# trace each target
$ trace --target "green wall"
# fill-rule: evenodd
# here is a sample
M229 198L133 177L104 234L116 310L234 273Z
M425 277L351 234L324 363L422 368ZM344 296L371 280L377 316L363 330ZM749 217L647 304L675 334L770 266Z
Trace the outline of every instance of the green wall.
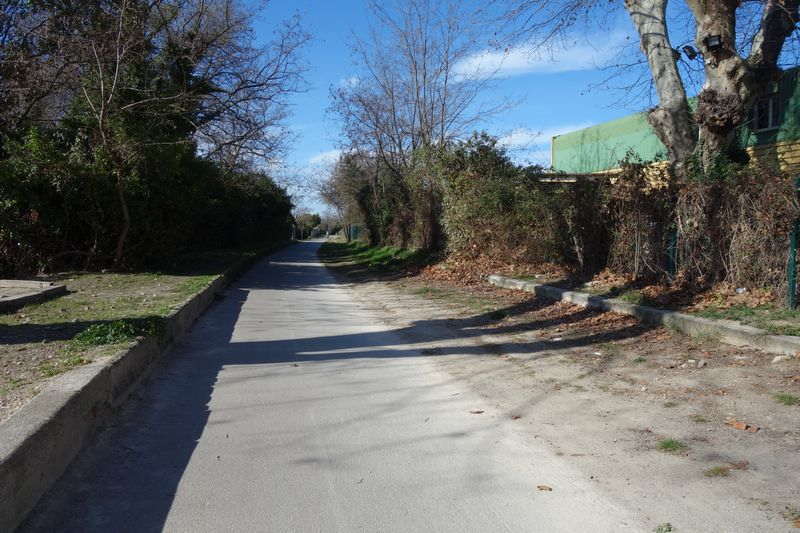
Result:
M589 173L618 168L619 162L625 158L629 151L643 161L657 161L666 159L666 149L647 122L645 113L642 112L573 132L553 137L552 142L552 165L555 170L571 173ZM756 133L751 132L746 125L741 128L740 134L744 146L762 145L785 141L794 141L800 139L800 87L797 82L799 67L785 72L779 84L779 91L781 104L781 124L778 129Z

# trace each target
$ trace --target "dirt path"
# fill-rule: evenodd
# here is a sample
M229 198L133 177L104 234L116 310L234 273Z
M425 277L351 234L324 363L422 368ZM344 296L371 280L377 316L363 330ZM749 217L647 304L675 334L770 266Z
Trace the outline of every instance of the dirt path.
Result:
M645 327L631 318L533 298L529 294L488 287L467 289L450 283L417 278L354 283L351 288L365 306L379 310L387 323L402 330L407 340L434 357L439 366L466 383L484 398L486 412L516 419L529 440L546 443L557 454L569 457L573 465L622 505L639 513L648 522L662 525L662 531L696 531L797 531L800 519L800 406L779 403L778 394L789 401L800 394L800 360L772 363L773 355L717 344L711 339L692 339L661 328Z

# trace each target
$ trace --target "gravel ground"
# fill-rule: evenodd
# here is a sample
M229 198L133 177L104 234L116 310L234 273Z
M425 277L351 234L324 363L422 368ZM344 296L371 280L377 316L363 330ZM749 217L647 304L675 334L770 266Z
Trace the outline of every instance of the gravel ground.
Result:
M486 411L516 419L529 438L548 443L557 453L573 458L573 463L623 504L644 514L654 524L669 524L677 531L723 531L713 525L739 524L737 531L765 531L746 524L767 523L769 531L791 531L800 528L800 405L785 405L776 399L800 397L800 359L772 363L773 355L690 337L638 323L630 317L594 311L564 303L537 299L530 294L487 286L464 287L455 283L416 276L392 280L365 280L352 283L352 288L366 306L382 309L387 323L399 328L409 341L420 344L456 379L466 382L486 400Z

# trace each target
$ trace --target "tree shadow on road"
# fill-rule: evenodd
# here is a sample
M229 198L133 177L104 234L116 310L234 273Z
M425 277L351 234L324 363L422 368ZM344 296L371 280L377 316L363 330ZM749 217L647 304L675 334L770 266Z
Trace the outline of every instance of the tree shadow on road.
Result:
M599 311L581 310L559 318L508 324L499 323L497 317L516 316L554 304L540 299L516 304L497 311L453 319L419 320L403 327L337 333L335 317L355 304L349 300L340 302L323 300L337 281L317 261L308 259L308 243L302 243L257 265L233 286L195 325L186 339L167 356L112 425L99 434L36 508L21 531L161 531L165 527L178 487L200 439L209 426L212 396L217 388L232 386L243 380L256 380L266 388L291 371L308 375L384 365L390 359L395 366L404 358L433 357L452 355L496 356L498 349L534 359L550 357L561 350L638 336L650 327L638 324L604 332L560 339L544 340L515 338L499 347L459 342L481 336L529 333L552 324L583 320ZM331 324L309 324L308 331L316 327L322 334L298 338L293 311L265 319L263 333L242 330L240 323L251 320L249 303L254 295L298 294L299 290L309 299L308 291L319 291L320 301L330 306ZM246 376L220 378L222 369L252 364L253 370ZM378 406L370 416L381 416L404 407L401 400ZM214 423L224 423L226 417L247 416L241 412L215 413ZM416 398L423 392L419 386L402 392L405 398ZM343 418L337 425L358 423L362 417ZM536 401L542 391L535 391L526 402ZM358 382L348 394L360 395ZM270 404L254 405L250 408L271 409Z

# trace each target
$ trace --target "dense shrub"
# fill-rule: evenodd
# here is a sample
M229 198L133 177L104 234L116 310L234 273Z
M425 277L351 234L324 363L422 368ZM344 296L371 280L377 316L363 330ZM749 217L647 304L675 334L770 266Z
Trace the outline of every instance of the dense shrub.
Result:
M700 287L723 281L740 287L766 289L783 292L786 281L786 265L788 254L788 236L793 223L800 215L793 178L772 168L750 165L729 165L725 173L705 179L693 179L684 184L678 194L676 216L679 227L678 254L681 281Z
M696 290L724 281L739 287L779 290L785 285L788 232L800 215L792 178L773 169L733 163L715 167L712 172L695 173L679 184L664 165L638 161L629 156L620 163L620 171L607 175L565 176L535 166L516 166L496 139L484 134L480 134L440 151L418 151L399 183L392 173L367 159L345 159L337 165L340 194L346 197L346 190L356 190L358 218L366 223L372 243L432 249L445 246L449 253L474 258L490 257L520 264L556 263L584 276L607 268L632 279L675 283Z
M675 242L676 236L675 213L675 190L663 167L649 165L629 157L621 163L621 171L603 183L609 197L608 210L608 220L604 221L611 235L608 265L614 272L631 276L635 279L646 278L662 278L675 274Z
M67 268L99 268L111 266L121 218L113 179L101 159L88 152L77 135L64 128L48 130L32 129L20 140L5 142L7 157L0 162L0 275L22 276L37 272ZM286 192L262 173L225 171L219 166L196 155L194 147L186 144L173 144L148 151L129 175L126 193L131 223L124 264L116 266L137 267L161 261L164 257L191 251L273 242L289 235L291 202Z
M275 25L272 37L257 42L252 38L259 8L239 0L210 0L204 3L132 0L124 2L12 2L4 7L0 43L0 275L25 275L59 268L128 268L162 262L167 257L197 250L266 243L289 237L290 197L259 168L281 156L287 141L285 125L289 95L301 89L299 51L308 38L295 17Z
M520 167L514 164L495 140L485 135L477 135L449 152L441 166L444 191L443 223L449 250L461 254L492 254L527 263L554 262L571 265L583 271L604 267L608 244L607 226L602 222L605 215L605 198L599 184L589 180L567 184L542 180L545 175L540 167Z

